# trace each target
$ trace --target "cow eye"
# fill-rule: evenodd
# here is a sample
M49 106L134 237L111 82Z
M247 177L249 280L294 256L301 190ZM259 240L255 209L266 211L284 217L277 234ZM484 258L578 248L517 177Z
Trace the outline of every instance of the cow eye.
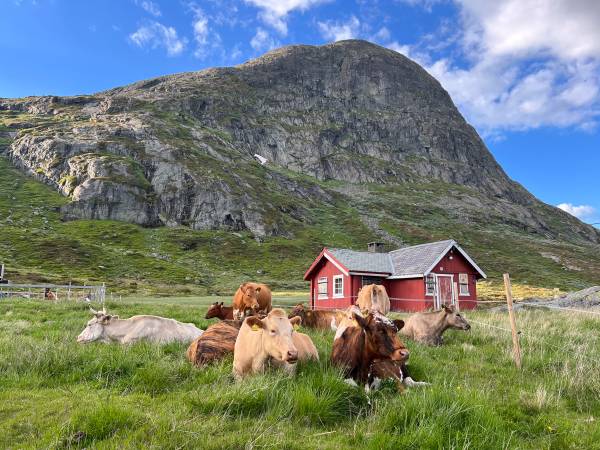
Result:
M272 333L270 334L275 334L276 332L277 331L273 329L269 331Z

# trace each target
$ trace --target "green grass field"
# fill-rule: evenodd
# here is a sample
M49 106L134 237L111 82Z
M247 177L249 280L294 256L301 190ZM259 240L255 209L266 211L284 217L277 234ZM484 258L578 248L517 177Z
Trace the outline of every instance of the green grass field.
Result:
M333 333L308 331L320 351L321 362L300 365L296 378L289 378L273 370L237 384L231 376L231 356L218 365L198 370L185 360L186 345L173 344L162 346L140 343L128 347L100 344L79 345L74 341L90 316L86 305L12 299L0 301L0 448L199 448L206 449L247 448L331 449L354 448L457 448L488 449L600 448L600 320L593 316L536 310L517 313L518 326L523 330L524 370L517 370L511 360L510 334L475 322L508 328L506 315L486 312L467 313L473 324L472 332L447 332L445 347L429 348L410 342L410 365L415 379L431 381L432 385L398 394L391 383L371 395L345 384L329 362ZM202 319L210 298L137 299L108 303L108 310L121 316L150 313L195 323L205 329L212 321ZM297 298L278 298L273 303L294 303Z

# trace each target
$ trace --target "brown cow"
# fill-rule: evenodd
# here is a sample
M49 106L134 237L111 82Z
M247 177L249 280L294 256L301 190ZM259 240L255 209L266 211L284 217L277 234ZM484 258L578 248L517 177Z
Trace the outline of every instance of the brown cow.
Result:
M233 308L233 317L240 320L245 313L249 309L255 312L262 312L266 314L271 310L271 302L272 300L270 288L264 284L250 282L241 284L234 296L232 304Z
M393 321L378 313L369 313L366 318L354 312L353 319L357 326L348 325L334 341L331 358L333 364L343 368L345 375L357 383L369 385L371 368L372 364L379 360L389 360L402 365L407 359L410 353L398 337L397 332L405 323L400 320Z
M301 318L297 317L288 320L284 310L277 308L271 311L265 318L261 319L254 316L246 318L243 323L235 343L234 353L233 374L239 380L248 374L262 372L266 363L270 360L273 364L281 367L290 374L295 373L297 360L318 359L318 353L310 337L294 331L294 326L301 324Z
M324 310L314 310L306 309L303 304L297 304L287 318L300 317L302 320L302 325L308 328L312 328L330 330L337 330L338 325L344 317L344 311Z
M356 303L364 314L372 311L376 311L384 315L388 314L390 310L390 301L386 290L384 286L375 284L370 284L362 287L358 294L358 297Z
M400 331L404 336L421 343L428 345L440 345L444 342L442 335L446 330L450 328L462 330L470 330L470 325L460 313L455 310L454 306L444 306L441 310L433 312L416 313L409 317L406 322L405 327Z
M188 360L198 367L208 364L223 358L228 354L233 352L236 338L242 323L241 321L221 321L207 328L202 335L192 342L189 347L186 354Z
M233 306L224 306L223 302L214 302L209 308L205 316L205 319L218 318L222 320L233 320Z

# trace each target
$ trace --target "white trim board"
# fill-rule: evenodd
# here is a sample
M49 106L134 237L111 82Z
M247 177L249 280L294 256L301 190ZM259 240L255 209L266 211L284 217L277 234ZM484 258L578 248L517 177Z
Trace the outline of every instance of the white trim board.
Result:
M323 254L327 260L328 260L345 275L349 277L349 273L334 260L333 256L329 255L327 251L326 250Z

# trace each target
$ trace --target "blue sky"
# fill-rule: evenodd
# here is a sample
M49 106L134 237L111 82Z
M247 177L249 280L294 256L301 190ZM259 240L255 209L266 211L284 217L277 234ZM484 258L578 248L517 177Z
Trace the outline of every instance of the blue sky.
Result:
M600 222L600 26L600 2L593 0L289 0L85 0L0 0L0 50L3 56L0 71L0 98L47 94L68 95L94 92L164 74L240 63L276 47L291 44L320 44L347 38L364 38L402 53L419 62L443 84L469 122L473 124L508 174L544 201L562 207L588 223Z

